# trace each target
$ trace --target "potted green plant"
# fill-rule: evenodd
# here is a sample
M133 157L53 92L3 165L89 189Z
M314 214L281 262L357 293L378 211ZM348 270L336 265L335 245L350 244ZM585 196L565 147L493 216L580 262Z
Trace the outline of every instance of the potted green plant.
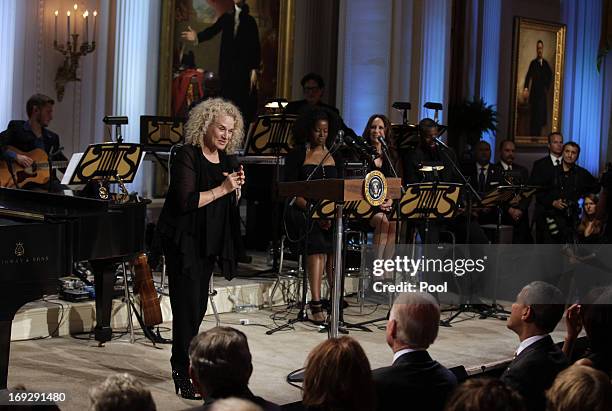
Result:
M497 116L498 114L493 105L487 105L485 101L481 98L475 98L471 100L466 99L459 103L450 107L448 122L448 130L451 143L461 152L468 150L482 138L483 133L487 132L496 133L498 122Z

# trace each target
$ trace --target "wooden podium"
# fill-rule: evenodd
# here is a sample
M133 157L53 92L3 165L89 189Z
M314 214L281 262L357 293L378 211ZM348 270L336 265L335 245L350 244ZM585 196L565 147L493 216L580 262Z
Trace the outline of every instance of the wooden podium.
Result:
M334 268L343 267L342 260L343 228L343 209L345 201L364 200L364 179L326 179L322 180L287 182L281 182L278 186L279 197L294 197L298 196L310 199L322 200L323 199L335 201L335 217ZM339 319L340 309L339 304L342 290L337 285L341 284L343 274L340 269L334 269L334 284L332 298L332 308L331 323L329 329L329 337L338 338ZM398 200L401 196L401 178L387 178L387 198Z

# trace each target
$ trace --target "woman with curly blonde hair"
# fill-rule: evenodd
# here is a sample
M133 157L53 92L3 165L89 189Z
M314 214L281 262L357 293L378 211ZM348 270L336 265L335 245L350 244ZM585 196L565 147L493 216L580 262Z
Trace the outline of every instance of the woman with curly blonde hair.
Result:
M207 308L209 282L215 262L225 276L230 278L235 275L236 265L237 237L233 234L239 231L239 217L237 205L241 187L245 181L244 170L231 155L240 145L244 134L242 117L236 106L222 99L216 98L204 101L192 109L185 127L185 144L176 150L172 159L170 187L158 223L158 229L162 242L168 273L170 299L173 316L172 374L176 392L185 398L199 399L188 376L189 359L188 354L189 343L197 333Z

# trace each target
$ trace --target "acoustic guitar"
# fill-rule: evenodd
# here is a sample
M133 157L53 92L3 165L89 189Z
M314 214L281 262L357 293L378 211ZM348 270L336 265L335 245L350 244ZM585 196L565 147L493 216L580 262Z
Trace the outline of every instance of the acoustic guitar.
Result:
M11 162L10 169L7 161L0 161L0 187L17 188L22 187L28 183L34 183L42 185L49 182L52 169L66 168L69 161L55 161L49 162L49 158L46 152L42 149L38 148L28 152L25 152L11 146L7 146L5 150L16 152L14 153L25 155L33 159L33 163L28 167L23 167L15 161ZM11 168L13 173L11 176Z

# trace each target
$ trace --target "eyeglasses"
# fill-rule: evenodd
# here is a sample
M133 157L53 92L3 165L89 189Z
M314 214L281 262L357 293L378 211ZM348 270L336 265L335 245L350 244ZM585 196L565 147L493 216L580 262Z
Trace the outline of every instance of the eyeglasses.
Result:
M305 92L312 91L316 91L320 89L320 87L316 86L309 87L308 86L304 87L304 89Z

